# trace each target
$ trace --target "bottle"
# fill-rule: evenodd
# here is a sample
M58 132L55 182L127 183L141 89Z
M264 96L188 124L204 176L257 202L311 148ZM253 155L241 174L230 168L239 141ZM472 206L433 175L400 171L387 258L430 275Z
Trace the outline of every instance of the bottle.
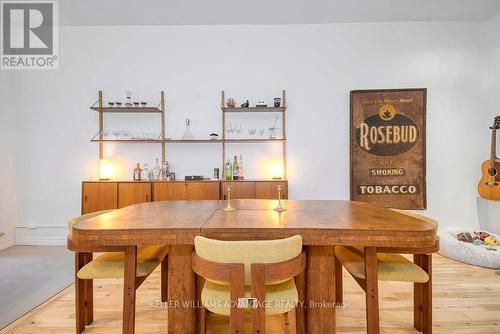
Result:
M159 165L159 159L156 159L156 164L152 171L153 176L153 180L156 180L160 178L161 169Z
M238 180L239 178L239 165L236 154L234 157L233 168L233 180Z
M164 161L162 164L162 171L161 169L162 175L162 180L168 180L169 178L169 166L168 161Z
M142 179L141 174L142 174L142 170L139 163L137 163L136 167L133 172L133 180L136 181L140 181Z
M243 180L244 178L244 164L242 159L242 155L240 153L239 160L239 166L238 179Z
M148 165L146 162L144 165L143 172L143 176L144 180L148 181L150 178L150 171L148 167Z
M232 165L229 159L228 159L225 165L224 170L224 175L226 180L228 181L232 180Z

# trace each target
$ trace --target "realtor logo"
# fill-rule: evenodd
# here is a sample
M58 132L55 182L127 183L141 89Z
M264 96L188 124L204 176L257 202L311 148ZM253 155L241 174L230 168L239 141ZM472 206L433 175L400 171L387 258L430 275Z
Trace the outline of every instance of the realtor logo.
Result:
M1 69L58 69L58 3L53 1L35 2L1 1L1 45L0 64Z

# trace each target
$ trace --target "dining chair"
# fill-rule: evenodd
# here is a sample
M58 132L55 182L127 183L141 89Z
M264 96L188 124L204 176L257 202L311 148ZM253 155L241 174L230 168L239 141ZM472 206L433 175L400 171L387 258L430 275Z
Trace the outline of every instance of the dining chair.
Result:
M438 240L433 247L422 249L412 248L396 249L377 247L376 252L377 262L369 264L366 256L368 252L366 248L350 246L337 246L335 250L335 280L336 302L339 306L343 304L343 278L342 269L345 268L365 292L366 302L367 334L379 333L378 286L377 281L389 281L410 282L414 283L414 328L425 334L432 334L432 253L438 251ZM391 209L397 212L429 222L437 226L437 222L429 217L401 210ZM371 269L377 274L373 283L367 283L365 272L370 271L369 266L375 266L376 270ZM400 254L395 253L413 254L413 263Z
M80 333L89 325L93 322L93 279L124 278L125 257L124 248L120 247L105 247L98 250L104 253L93 259L93 253L86 252L85 249L80 249L72 243L72 235L73 225L82 220L105 214L114 210L105 210L84 215L71 219L68 223L69 232L68 241L68 248L75 251L75 303L76 333ZM161 263L161 302L167 301L168 287L168 279L167 275L168 261L168 246L150 245L152 246L138 246L136 249L136 270L135 291ZM125 298L123 308L124 310L123 327L131 326L135 327L135 316L134 314L126 315L131 312L135 313L135 298L132 299L133 306L125 305Z
M204 280L202 289L199 293L202 306L199 311L200 333L206 333L206 315L207 311L230 317L230 334L244 333L244 321L245 311L250 311L252 320L252 333L265 333L265 315L286 314L295 308L297 333L305 333L305 321L303 304L305 289L305 273L306 257L302 247L302 237L297 235L285 239L249 241L220 241L199 236L194 239L195 249L192 256L192 264L194 272Z

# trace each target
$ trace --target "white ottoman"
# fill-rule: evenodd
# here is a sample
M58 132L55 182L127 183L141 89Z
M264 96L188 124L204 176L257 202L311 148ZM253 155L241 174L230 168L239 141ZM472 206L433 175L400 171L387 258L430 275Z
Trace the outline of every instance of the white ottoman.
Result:
M439 254L452 259L465 263L478 266L497 269L500 269L500 246L492 247L497 251L486 249L491 246L477 245L460 241L456 239L457 234L463 232L468 232L472 234L473 230L462 230L450 230L439 232L440 246ZM498 235L492 234L493 237L498 238Z

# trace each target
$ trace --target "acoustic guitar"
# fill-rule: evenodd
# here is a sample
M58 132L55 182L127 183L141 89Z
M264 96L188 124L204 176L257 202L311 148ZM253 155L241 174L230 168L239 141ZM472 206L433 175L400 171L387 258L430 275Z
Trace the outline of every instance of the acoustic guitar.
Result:
M491 152L490 159L483 162L481 166L482 176L478 186L478 191L480 196L485 199L492 200L500 200L500 159L497 159L496 154L496 132L500 127L500 116L496 116L494 121L493 126L489 128L492 130L491 147Z

